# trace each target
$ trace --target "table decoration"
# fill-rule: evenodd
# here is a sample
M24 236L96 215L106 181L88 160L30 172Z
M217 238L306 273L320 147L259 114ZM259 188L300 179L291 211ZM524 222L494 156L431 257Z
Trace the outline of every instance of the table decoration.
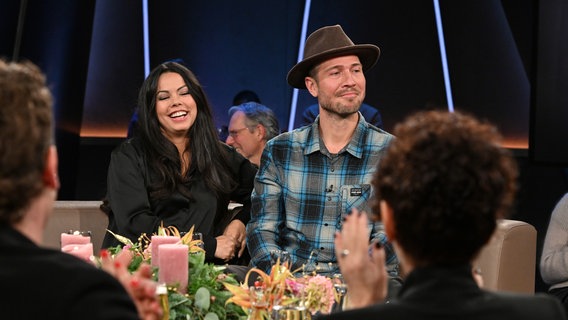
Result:
M182 289L170 284L160 283L160 294L162 305L167 307L166 318L171 320L186 319L216 320L220 319L239 320L310 320L312 315L329 313L339 297L334 290L332 279L313 272L309 273L304 270L289 270L290 262L286 255L280 254L268 274L254 267L247 273L245 281L239 283L232 274L224 274L225 266L219 266L205 262L205 253L202 247L202 241L195 237L193 227L186 233L180 232L174 227L167 227L160 226L157 233L151 236L141 235L136 243L127 238L111 232L123 245L108 249L109 254L116 254L122 250L130 250L135 253L135 257L128 267L131 272L137 270L143 262L151 264L153 257L153 250L152 242L155 236L169 236L178 238L176 244L187 246L188 282ZM160 265L153 267L155 280L159 282ZM257 276L252 287L247 286L251 276ZM284 258L285 262L281 263L280 257Z
M61 251L74 255L86 261L91 262L93 257L94 250L93 249L93 245L91 242L91 231L75 231L71 230L65 233L61 233L60 239L61 247Z
M180 293L186 293L188 281L188 246L184 244L179 244L163 244L159 246L160 252L158 267L158 279L159 283L164 283L169 286L176 287Z
M179 238L178 243L187 246L188 255L187 284L184 291L175 286L160 284L160 296L164 298L167 294L167 299L162 300L162 305L168 307L166 319L176 320L187 319L216 320L220 319L237 320L245 320L247 316L241 307L235 304L226 302L233 294L224 287L224 283L239 284L233 275L223 273L225 266L219 266L209 263L205 263L205 253L202 247L202 241L198 238L194 238L194 227L185 233L180 232L177 228L160 226L157 233L150 236L142 234L136 243L127 238L107 230L111 234L123 244L107 250L112 256L123 250L130 250L135 253L135 257L128 267L129 271L133 272L139 268L142 263L152 263L152 236L170 236ZM154 280L158 281L159 266L154 266Z
M84 244L68 244L62 247L60 251L65 252L80 258L86 261L91 262L92 257L94 252L92 243L88 243Z
M244 282L239 285L224 283L225 287L234 295L226 302L236 304L242 307L247 314L249 320L285 319L310 320L312 315L330 313L334 304L338 299L331 279L322 275L314 274L295 277L299 270L293 271L289 270L289 262L281 264L279 258L268 274L257 268L252 268L247 274ZM253 274L259 274L259 279L254 282L254 286L247 287L249 277Z
M158 266L160 260L159 259L159 250L160 245L165 244L174 244L179 243L181 239L179 236L163 235L154 235L151 237L150 244L150 251L152 255L151 263L153 267Z
M89 231L80 231L76 230L76 231L71 230L65 233L61 233L60 242L61 243L61 247L65 247L66 245L73 244L84 244L91 243L91 232Z

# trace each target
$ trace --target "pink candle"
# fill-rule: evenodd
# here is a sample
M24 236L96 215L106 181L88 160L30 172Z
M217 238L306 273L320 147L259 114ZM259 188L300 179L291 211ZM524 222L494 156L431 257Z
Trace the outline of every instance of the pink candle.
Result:
M181 238L174 236L159 236L155 235L151 237L151 243L150 247L151 253L151 265L155 267L156 266L158 266L159 262L159 246L163 244L174 244L179 242Z
M72 234L66 233L62 233L61 236L61 246L62 248L70 244L86 244L91 242L91 237L89 236L85 236L77 232Z
M69 244L62 247L62 251L76 256L85 260L91 262L91 256L93 256L93 244L91 243L87 243L85 244Z
M177 286L180 293L186 293L188 281L188 255L189 249L187 245L181 244L161 244L159 250L160 254L159 259L158 279L160 283L165 283L172 286Z

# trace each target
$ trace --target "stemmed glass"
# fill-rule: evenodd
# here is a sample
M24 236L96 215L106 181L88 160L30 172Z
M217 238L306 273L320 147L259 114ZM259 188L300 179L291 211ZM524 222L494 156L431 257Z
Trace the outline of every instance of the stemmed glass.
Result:
M338 273L337 273L333 275L333 279L332 279L334 287L335 290L338 298L332 309L333 312L340 311L341 311L346 307L347 303L347 286L344 281L342 274Z
M278 263L282 266L290 267L291 259L289 252L284 250L272 250L271 249L270 254L271 265L274 265Z
M310 252L310 255L307 262L303 267L303 271L302 272L304 276L308 276L313 275L317 272L318 268L317 264L318 260L318 256L320 251L319 249L315 249Z
M269 311L269 297L264 291L264 287L253 286L249 286L249 292L251 303L249 314L247 320L261 320L265 318Z
M306 307L305 302L304 290L303 289L295 295L295 301L291 300L287 302L284 301L283 297L279 298L282 300L277 301L272 308L271 316L270 320L311 320L311 315L309 311Z

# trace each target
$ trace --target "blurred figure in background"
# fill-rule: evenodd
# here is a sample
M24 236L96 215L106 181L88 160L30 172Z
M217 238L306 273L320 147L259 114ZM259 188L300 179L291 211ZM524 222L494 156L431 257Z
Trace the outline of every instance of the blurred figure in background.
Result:
M233 98L232 104L233 106L237 106L246 102L255 102L260 104L262 102L257 94L257 93L251 90L246 89L238 92Z
M248 102L252 102L261 103L259 96L255 92L251 90L245 89L237 92L233 98L232 102L232 106L237 106L244 103ZM218 129L219 139L224 142L227 141L229 134L227 125L223 125Z
M551 215L544 242L540 263L540 273L544 282L550 286L548 292L554 296L559 298L568 312L568 193L566 193L557 203Z
M228 112L230 119L228 130L229 134L226 140L227 144L233 147L257 167L259 167L262 153L266 142L279 134L280 132L278 121L273 111L269 108L261 104L254 102L245 102L245 103L231 107Z

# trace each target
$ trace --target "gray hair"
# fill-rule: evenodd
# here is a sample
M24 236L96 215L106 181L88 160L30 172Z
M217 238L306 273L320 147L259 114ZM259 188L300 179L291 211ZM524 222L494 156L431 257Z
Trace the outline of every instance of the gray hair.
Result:
M264 139L267 141L277 136L280 132L278 121L273 111L269 108L259 103L253 102L247 102L236 106L234 106L228 109L229 118L231 118L234 113L238 111L242 111L246 118L245 123L248 128L252 132L251 128L257 126L255 125L262 124L265 128L265 135Z

